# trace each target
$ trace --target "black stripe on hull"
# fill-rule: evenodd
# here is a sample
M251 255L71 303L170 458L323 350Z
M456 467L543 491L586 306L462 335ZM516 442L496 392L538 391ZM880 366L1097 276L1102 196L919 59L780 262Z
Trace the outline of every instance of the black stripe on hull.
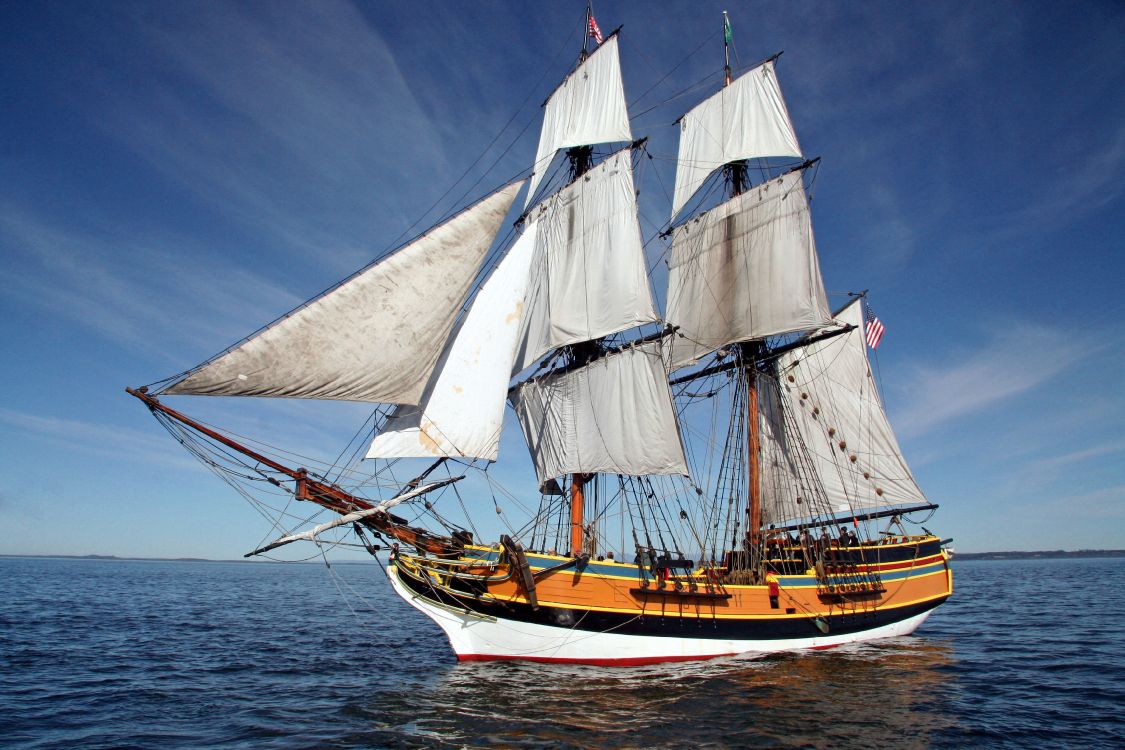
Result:
M445 606L502 619L597 633L612 632L616 634L658 637L732 640L779 640L815 637L825 635L815 625L813 618L774 618L720 619L707 616L712 610L705 604L698 605L699 617L663 616L658 601L652 602L648 612L639 616L634 614L541 606L534 611L529 604L475 601L467 598L463 600L429 586L400 571L397 577L405 587L423 599ZM860 632L895 623L926 612L943 603L948 597L944 596L922 603L905 607L872 609L824 616L830 636ZM695 605L688 605L683 611L697 612Z

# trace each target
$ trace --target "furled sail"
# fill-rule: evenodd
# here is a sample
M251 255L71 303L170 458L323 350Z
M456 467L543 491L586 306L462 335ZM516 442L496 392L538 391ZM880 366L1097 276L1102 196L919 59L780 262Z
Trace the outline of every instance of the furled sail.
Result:
M590 340L658 320L645 266L632 171L631 150L624 148L533 209L528 219L539 226L523 329L514 368L517 373L550 350L560 346Z
M678 164L672 211L673 218L714 171L726 163L744 159L774 156L802 157L799 144L777 81L772 60L767 62L746 73L684 115L680 122L681 128Z
M546 103L542 129L532 176L524 205L530 202L555 154L559 149L601 143L631 141L632 137L624 95L617 40L617 36L611 36L570 74L553 93Z
M809 209L799 170L770 181L739 195L674 230L669 273L667 322L679 328L671 346L670 362L673 368L685 365L727 344L823 326L831 320L818 262Z
M540 485L565 474L603 472L633 475L688 473L659 342L651 342L605 356L579 368L528 381L514 391L511 398L533 458Z
M481 289L434 372L419 406L399 405L369 448L366 458L449 456L476 457L496 461L511 369L523 317L530 262L535 249L538 224L532 222L516 241Z
M783 354L778 363L782 398L796 425L801 440L830 505L836 512L902 505L922 505L927 501L907 465L886 415L867 359L862 305L858 299L836 315L836 322L857 327L848 333Z
M163 392L170 394L263 396L417 404L486 254L522 183L518 182L505 187L434 229L385 259L361 271L328 292L202 366Z

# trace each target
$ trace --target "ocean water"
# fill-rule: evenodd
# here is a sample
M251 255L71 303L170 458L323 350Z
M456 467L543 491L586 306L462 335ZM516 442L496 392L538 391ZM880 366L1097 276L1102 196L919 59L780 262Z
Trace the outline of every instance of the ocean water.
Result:
M0 748L146 748L747 747L1125 747L1125 560L955 561L955 595L912 637L817 652L618 669L514 663L457 663L438 628L394 596L377 566L72 560L0 558Z

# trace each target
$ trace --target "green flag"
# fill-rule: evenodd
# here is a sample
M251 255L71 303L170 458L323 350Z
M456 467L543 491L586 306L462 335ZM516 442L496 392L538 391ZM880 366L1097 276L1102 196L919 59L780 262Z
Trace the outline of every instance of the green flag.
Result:
M724 15L724 36L725 44L729 45L732 40L732 33L729 18Z

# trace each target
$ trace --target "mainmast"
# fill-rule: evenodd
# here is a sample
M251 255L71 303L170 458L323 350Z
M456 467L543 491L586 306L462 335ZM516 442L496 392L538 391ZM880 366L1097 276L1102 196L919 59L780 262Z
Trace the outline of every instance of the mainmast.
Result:
M766 347L759 341L750 341L740 345L741 371L746 391L748 505L747 511L748 540L751 551L757 549L760 540L761 520L760 444L759 405L757 382L757 360ZM747 188L747 160L741 159L724 165L730 185L731 197L741 195ZM729 87L733 81L730 54L732 34L728 13L723 11L724 53L724 87ZM731 216L727 220L733 223L735 217Z

